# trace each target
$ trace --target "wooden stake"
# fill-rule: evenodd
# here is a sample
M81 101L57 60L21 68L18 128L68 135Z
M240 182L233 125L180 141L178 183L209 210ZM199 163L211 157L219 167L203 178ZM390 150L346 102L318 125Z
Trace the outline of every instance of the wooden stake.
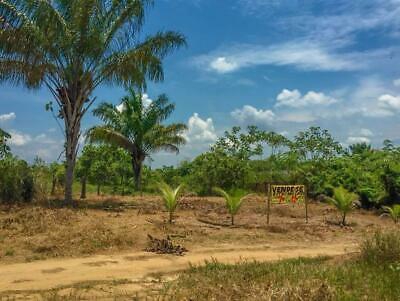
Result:
M305 211L306 223L308 223L308 203L307 188L305 184L304 186L304 190L305 206Z
M267 206L267 225L269 225L270 221L270 214L271 198L271 184L268 184L267 189L268 189Z

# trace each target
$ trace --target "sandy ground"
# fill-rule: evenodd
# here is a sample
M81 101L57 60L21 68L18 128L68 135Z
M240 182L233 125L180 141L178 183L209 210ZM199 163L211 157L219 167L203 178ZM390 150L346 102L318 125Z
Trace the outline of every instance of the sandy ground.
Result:
M226 263L233 263L243 260L266 261L300 257L333 256L357 252L359 243L365 236L379 229L387 229L393 226L389 219L381 218L378 213L358 210L349 215L350 227L339 227L336 222L338 218L336 211L326 204L313 203L310 207L310 221L307 225L304 220L304 210L303 206L273 206L271 216L271 225L266 225L265 204L260 200L248 200L236 217L237 225L230 227L223 201L217 198L193 198L184 200L175 216L175 223L169 226L160 199L134 199L111 211L108 205L90 207L73 211L64 209L28 208L17 208L0 210L0 300L132 300L133 294L146 292L174 278L181 271L193 264L202 264L207 260L215 260ZM175 243L183 245L189 250L184 256L162 255L144 252L147 242L147 234L161 238L170 235Z
M215 260L225 263L233 263L243 260L250 260L267 261L298 257L333 256L357 251L357 245L353 243L329 244L286 244L285 243L270 245L241 246L223 245L217 248L209 249L204 248L191 251L183 256L149 254L144 252L139 252L110 255L100 255L71 259L37 261L37 262L4 265L0 266L0 291L5 295L19 296L21 298L35 295L33 291L47 290L64 287L72 287L77 284L87 282L102 282L115 281L114 289L118 288L118 280L128 280L130 285L122 284L126 292L131 293L145 289L148 278L158 274L163 275L172 274L185 269L191 264L201 264L208 260Z

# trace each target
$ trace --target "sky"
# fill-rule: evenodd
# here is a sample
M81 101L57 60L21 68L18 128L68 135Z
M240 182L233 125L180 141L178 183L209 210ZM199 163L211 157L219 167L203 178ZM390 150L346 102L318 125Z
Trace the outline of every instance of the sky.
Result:
M189 129L185 134L187 145L182 147L179 155L162 153L153 155L152 166L175 165L184 160L189 160L207 149L220 136L234 125L246 126L256 125L263 129L276 131L291 138L298 132L312 126L319 126L330 131L334 137L344 145L360 142L367 142L378 148L384 139L390 139L400 145L400 0L156 0L154 7L148 10L142 37L160 30L175 30L185 34L189 46L170 55L165 61L165 82L156 84L150 83L146 92L148 101L165 92L176 105L176 110L167 122L182 122L187 124ZM14 87L7 84L0 84L0 127L11 133L13 137L10 142L13 153L31 162L36 155L49 162L59 157L63 146L63 136L56 122L50 113L45 111L45 104L51 100L51 96L45 89L29 91L22 87ZM94 92L99 102L105 101L118 104L125 91L114 87L101 87ZM84 117L83 130L101 122L89 113Z

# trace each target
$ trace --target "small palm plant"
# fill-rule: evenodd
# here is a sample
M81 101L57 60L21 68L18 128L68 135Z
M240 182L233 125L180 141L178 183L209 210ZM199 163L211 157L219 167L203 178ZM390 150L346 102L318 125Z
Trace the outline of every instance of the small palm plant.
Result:
M394 205L393 207L385 206L382 208L386 211L385 215L389 215L391 217L395 224L397 224L400 220L400 205Z
M231 225L234 225L234 218L235 216L238 212L242 204L244 199L247 195L241 194L237 194L231 195L222 189L217 187L216 186L213 190L218 194L224 198L226 202L226 206L228 211L231 216Z
M169 213L169 223L171 224L173 220L173 214L175 211L177 207L179 199L183 186L184 185L180 185L175 189L171 188L167 183L161 182L162 183L158 183L158 187L162 195L163 201L164 199L164 204L166 208Z
M337 208L337 210L341 213L342 217L342 219L341 223L344 227L346 224L346 217L348 214L353 208L354 203L358 200L358 195L347 190L343 187L337 187L339 188L334 188L333 193L333 198L328 197L328 202Z

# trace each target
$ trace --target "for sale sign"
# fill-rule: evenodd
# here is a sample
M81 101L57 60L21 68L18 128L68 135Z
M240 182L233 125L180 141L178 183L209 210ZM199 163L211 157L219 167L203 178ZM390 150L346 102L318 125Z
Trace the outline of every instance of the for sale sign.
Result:
M296 204L297 203L305 203L306 201L305 197L306 191L305 186L303 185L271 185L270 187L270 191L271 203L281 204L288 203Z

